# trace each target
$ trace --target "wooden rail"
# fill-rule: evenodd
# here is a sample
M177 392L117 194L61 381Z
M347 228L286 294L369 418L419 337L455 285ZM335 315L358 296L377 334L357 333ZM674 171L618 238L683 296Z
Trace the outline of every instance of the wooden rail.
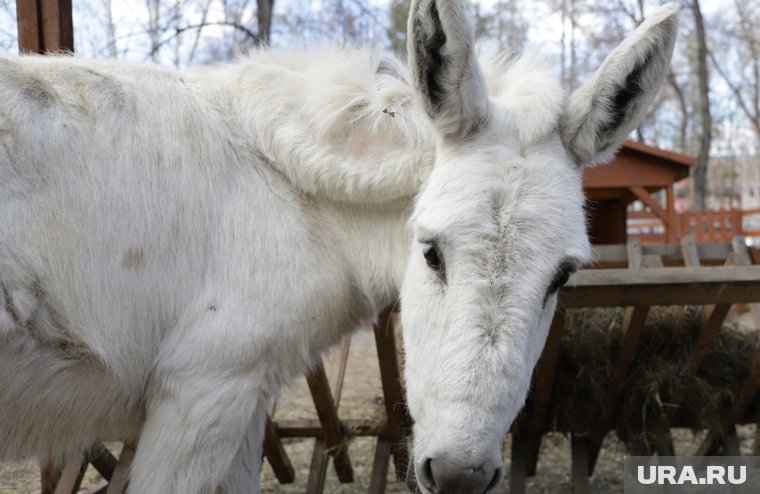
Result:
M739 210L735 209L692 211L677 214L677 225L669 225L663 222L660 211L629 211L627 215L628 221L627 226L628 238L637 239L646 244L667 244L669 237L678 240L686 236L692 236L697 243L714 242L730 242L735 236L754 237L760 236L760 229L745 228L745 217L760 215L760 209Z

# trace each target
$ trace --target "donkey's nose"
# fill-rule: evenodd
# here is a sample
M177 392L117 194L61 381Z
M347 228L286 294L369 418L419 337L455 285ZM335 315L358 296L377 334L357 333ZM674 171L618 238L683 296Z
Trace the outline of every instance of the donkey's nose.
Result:
M417 466L417 472L418 482L433 493L440 494L483 494L491 492L501 483L503 472L502 466L491 466L484 464L473 466L467 466L444 457L429 458Z

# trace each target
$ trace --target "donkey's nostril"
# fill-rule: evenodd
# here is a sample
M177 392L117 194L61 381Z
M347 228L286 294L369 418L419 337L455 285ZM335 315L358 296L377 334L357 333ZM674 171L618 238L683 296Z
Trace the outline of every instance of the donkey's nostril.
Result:
M490 482L486 488L485 492L486 494L495 490L500 484L502 480L502 476L503 470L502 468L497 468Z
M428 459L421 465L418 472L420 476L420 484L435 493L458 494L484 494L493 492L502 481L502 468L497 468L486 463L473 466L449 457L442 456Z
M425 487L431 490L435 490L436 484L433 472L432 463L432 458L427 458L423 463L422 468L420 474L419 482Z

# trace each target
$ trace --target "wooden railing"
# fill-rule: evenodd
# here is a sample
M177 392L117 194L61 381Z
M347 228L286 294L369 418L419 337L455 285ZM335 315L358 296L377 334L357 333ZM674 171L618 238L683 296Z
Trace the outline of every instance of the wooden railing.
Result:
M637 239L643 244L647 245L668 243L669 234L678 241L685 236L691 235L697 243L716 242L730 242L735 236L740 235L747 237L760 237L760 208L745 210L729 209L686 212L675 215L675 224L671 226L675 231L669 232L668 227L655 213L648 211L629 211L627 229L629 239ZM748 219L756 216L757 224L753 226Z
M512 426L510 492L514 494L526 493L526 478L536 475L542 435L553 430L571 435L572 484L574 494L586 494L592 490L589 481L607 433L617 429L615 409L620 400L624 382L630 377L632 363L638 352L640 339L652 306L700 305L699 323L692 345L690 374L696 375L708 351L713 345L732 304L748 303L755 326L760 324L760 267L754 264L748 254L744 237L736 237L729 243L697 244L692 236L686 236L677 244L647 246L634 239L626 245L603 245L595 247L594 263L576 274L574 282L563 288L543 353L533 375L533 383L525 411ZM575 308L614 307L625 307L618 347L612 350L613 365L605 394L591 428L582 430L559 426L550 420L554 385L562 350L560 341L565 323L566 311ZM760 389L760 353L756 353L747 373L743 376L734 402L729 406L724 419L705 434L697 452L700 456L720 454L740 456L735 425L757 421L756 413L751 413L750 405ZM665 431L685 425L678 421L678 410L686 408L687 387L677 386L668 398L668 409L660 419ZM671 438L659 445L636 445L638 455L674 455Z

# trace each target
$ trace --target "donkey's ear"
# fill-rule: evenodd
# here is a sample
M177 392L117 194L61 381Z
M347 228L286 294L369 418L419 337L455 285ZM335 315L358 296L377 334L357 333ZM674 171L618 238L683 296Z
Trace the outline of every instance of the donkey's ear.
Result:
M425 108L443 135L448 139L463 139L478 132L488 120L488 103L486 87L475 53L475 41L472 23L462 0L413 0L408 23L408 45L409 61L416 86L423 99Z
M669 68L677 31L677 16L679 7L673 2L659 8L648 18L618 47L609 55L592 78L570 96L566 109L560 121L561 136L566 148L579 166L608 161L630 133L638 124L656 95Z

